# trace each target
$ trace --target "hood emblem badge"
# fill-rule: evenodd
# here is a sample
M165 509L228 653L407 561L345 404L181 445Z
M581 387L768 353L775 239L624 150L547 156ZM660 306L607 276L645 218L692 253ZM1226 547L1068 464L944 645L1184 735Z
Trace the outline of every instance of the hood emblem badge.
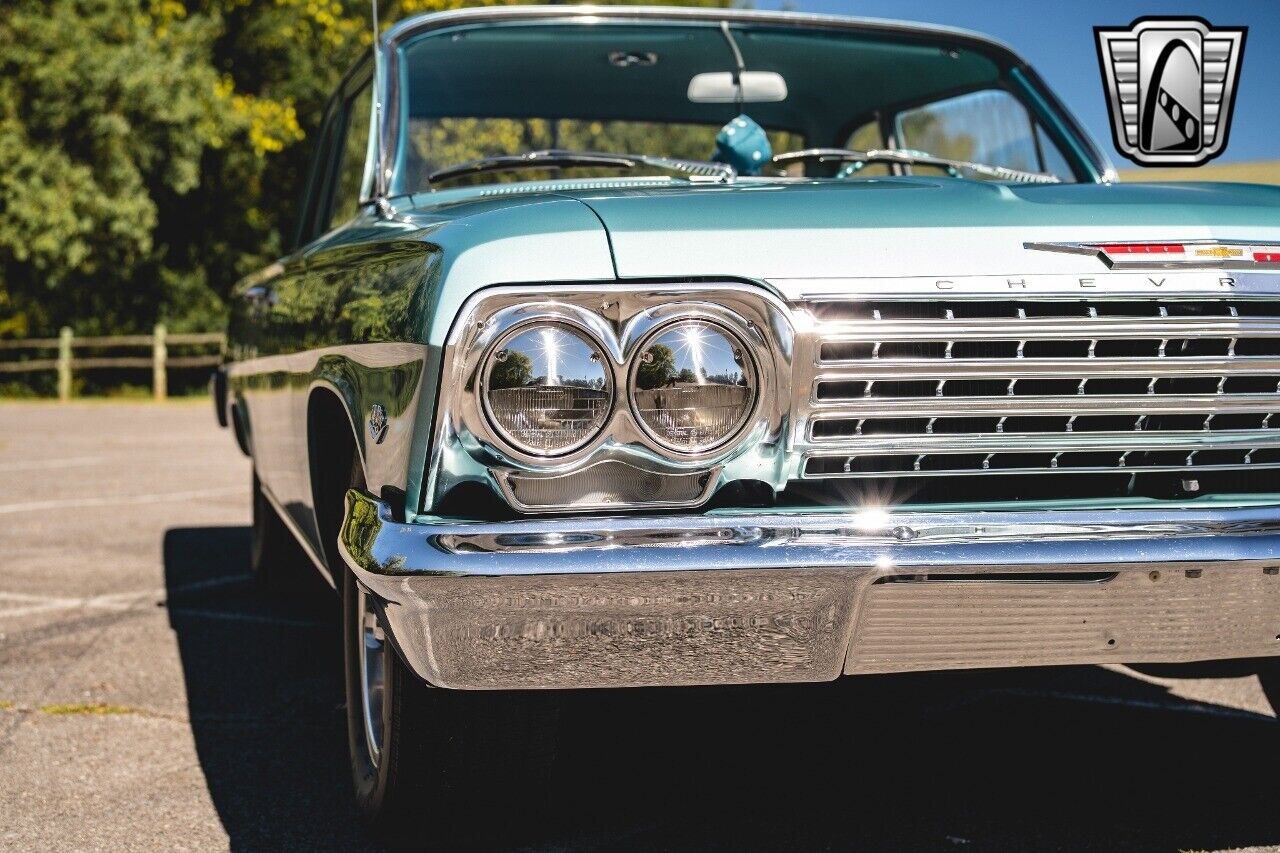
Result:
M1238 248L1231 248L1223 246L1217 246L1209 248L1195 249L1195 255L1201 257L1211 257L1219 259L1241 257L1243 254L1243 250Z
M1244 269L1251 270L1280 268L1280 245L1228 240L1189 240L1168 242L1128 242L1076 243L1024 242L1024 249L1093 256L1104 262L1108 268L1117 270L1134 269Z

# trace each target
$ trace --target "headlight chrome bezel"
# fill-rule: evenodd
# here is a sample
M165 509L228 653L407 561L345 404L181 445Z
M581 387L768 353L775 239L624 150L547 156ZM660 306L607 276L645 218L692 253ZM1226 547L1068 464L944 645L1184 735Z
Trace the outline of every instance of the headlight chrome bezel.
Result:
M647 502L602 495L597 505L580 502L524 507L509 484L513 476L561 478L611 460L628 464L641 473L682 475L709 471L708 487L696 498L652 506L701 506L723 483L743 477L769 480L787 438L794 333L785 304L760 287L729 283L677 285L566 285L550 296L545 287L507 286L479 293L464 307L443 348L440 397L425 478L423 511L428 511L460 482L486 483L522 513L645 508ZM492 354L521 331L542 324L566 327L598 348L607 373L611 371L611 405L597 434L568 450L547 453L531 452L503 435L485 401ZM730 434L712 446L691 452L665 444L646 427L631 405L632 378L642 347L669 326L693 320L709 323L739 343L755 377L754 393L745 415Z

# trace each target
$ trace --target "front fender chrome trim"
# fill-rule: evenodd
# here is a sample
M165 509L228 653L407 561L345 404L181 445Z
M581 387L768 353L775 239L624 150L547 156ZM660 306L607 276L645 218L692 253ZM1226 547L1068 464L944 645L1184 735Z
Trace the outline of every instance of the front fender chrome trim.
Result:
M349 492L339 551L361 582L380 598L396 643L417 673L435 685L467 689L558 688L819 681L851 673L1037 664L1178 661L1280 655L1280 511L1274 508L948 513L857 512L544 519L493 523L397 523L386 506L359 492ZM1105 580L1079 582L1089 573L1105 573ZM931 583L884 583L927 578Z

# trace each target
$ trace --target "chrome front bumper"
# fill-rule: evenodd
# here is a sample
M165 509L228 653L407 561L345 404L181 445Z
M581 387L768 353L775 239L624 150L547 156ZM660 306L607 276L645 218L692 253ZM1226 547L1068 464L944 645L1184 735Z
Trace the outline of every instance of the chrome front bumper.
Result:
M845 674L1055 664L1174 662L1280 655L1280 508L967 513L770 513L554 519L493 523L399 523L383 503L350 491L340 546L345 561L381 604L394 641L416 673L435 685L458 689L563 688L823 681Z

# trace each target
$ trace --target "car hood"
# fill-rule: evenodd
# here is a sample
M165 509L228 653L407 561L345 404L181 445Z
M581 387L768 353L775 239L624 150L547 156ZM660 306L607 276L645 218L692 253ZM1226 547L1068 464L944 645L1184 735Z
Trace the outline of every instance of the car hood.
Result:
M769 280L785 292L792 281L859 277L992 275L1099 271L1097 258L1027 250L1025 242L1168 241L1211 238L1261 240L1280 239L1280 187L1209 183L1012 185L945 178L934 179L906 177L840 182L764 183L562 192L591 207L606 228L619 278L727 276Z

